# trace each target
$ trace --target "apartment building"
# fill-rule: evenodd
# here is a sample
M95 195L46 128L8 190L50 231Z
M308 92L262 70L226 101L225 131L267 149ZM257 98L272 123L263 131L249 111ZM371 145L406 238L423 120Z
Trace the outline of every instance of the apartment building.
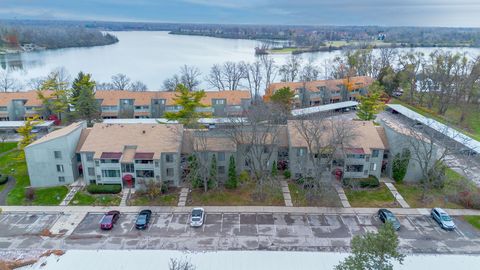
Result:
M183 173L187 165L188 156L195 154L204 167L209 168L214 155L217 163L217 174L220 181L227 180L230 156L235 158L237 173L262 167L269 171L275 162L289 168L294 178L307 177L312 174L314 167L309 157L322 158L322 153L309 153L308 143L299 131L296 124L298 120L291 120L285 125L277 125L263 132L258 130L254 132L247 126L233 133L232 127L210 129L186 129L180 124L137 123L115 124L99 123L90 128L86 128L84 123L76 123L58 131L53 132L29 146L26 151L28 167L33 186L46 186L59 185L73 181L80 173L87 183L132 185L138 187L150 180L163 182L173 186L181 185ZM392 152L390 140L396 140L390 131L366 121L352 121L347 124L353 135L342 147L337 147L333 159L328 159L325 169L326 176L340 170L345 178L364 178L372 175L380 178L383 172L388 175L389 151ZM322 136L328 139L329 132L323 132Z
M318 122L305 123L299 124L297 120L290 120L288 124L289 158L290 170L294 178L313 176L314 170L314 165L311 158L320 159L320 165L324 158L325 173L330 174L335 171L340 170L344 178L365 178L371 175L381 178L384 154L386 148L378 130L371 121L353 121L349 122L349 138L345 141L343 146L335 145L331 144L333 134L329 132L302 131L305 130L313 130L307 125L316 125ZM321 152L324 148L331 146L336 150L331 153L310 153L309 150ZM330 123L321 123L327 125L333 125ZM321 146L314 146L319 143ZM310 134L306 136L303 134Z
M141 92L123 91L96 91L95 96L98 103L102 118L106 119L113 118L162 118L165 112L175 112L182 109L174 103L176 92L152 91ZM39 99L36 91L29 91L25 92L12 92L0 93L0 121L16 121L23 120L36 114L40 114L41 118L45 119L49 115L41 110L43 106L41 100ZM235 91L205 91L206 95L201 102L207 106L198 110L209 113L216 117L221 117L241 114L250 107L251 99L250 91L237 90ZM51 95L52 91L45 91L44 95L48 97Z
M169 185L178 186L180 182L180 156L183 133L183 125L145 124L108 124L98 123L83 134L85 138L77 150L81 160L84 178L88 183L101 184L141 185L150 180L161 181Z
M57 130L50 133L33 142L25 148L25 153L28 171L31 185L35 187L43 187L69 184L74 182L78 177L80 173L79 169L80 161L77 157L76 152L77 144L81 141L80 137L86 127L86 122L76 122L62 129Z
M367 93L368 86L373 83L373 79L371 77L361 76L343 79L331 80L322 80L306 82L282 82L270 84L265 93L264 100L268 101L273 94L280 89L288 86L295 94L293 108L301 108L321 105L346 101L356 101L360 95L363 95Z
M44 119L49 115L45 115L42 109L43 105L40 99L39 100L36 91L29 91L27 92L6 92L0 93L0 121L21 121L25 119L34 115L40 115L40 118ZM50 91L45 91L44 93L47 98L53 93Z

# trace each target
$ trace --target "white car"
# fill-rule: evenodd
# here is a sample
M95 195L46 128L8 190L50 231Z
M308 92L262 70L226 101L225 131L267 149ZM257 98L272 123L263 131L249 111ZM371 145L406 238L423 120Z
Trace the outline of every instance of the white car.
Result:
M195 208L192 210L190 226L191 225L193 227L199 227L203 225L205 214L205 212L203 208Z

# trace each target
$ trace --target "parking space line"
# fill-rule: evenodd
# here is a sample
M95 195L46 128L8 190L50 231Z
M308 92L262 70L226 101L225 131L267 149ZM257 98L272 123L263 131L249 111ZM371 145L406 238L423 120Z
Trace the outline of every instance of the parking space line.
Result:
M423 230L422 230L415 224L416 223L412 221L409 216L406 216L406 218L412 225L415 229L417 231L421 234L424 234Z
M239 218L238 226L239 228L238 227L240 233L241 229L241 214L240 213L238 214Z
M170 227L170 225L173 219L174 213L172 212L170 221L169 222L167 226L167 233Z
M423 216L424 220L427 220L427 224L428 222L437 233L441 234L445 232L442 228L439 228L439 225L433 218L429 217Z
M187 226L189 222L190 218L190 214L189 213L186 220L184 232L187 232L187 228L189 228Z
M223 232L223 217L224 213L222 213L221 221L221 225L220 232Z
M204 223L202 227L202 231L205 232L206 222L207 224L207 218L208 216L206 212L203 214L205 215L204 219Z

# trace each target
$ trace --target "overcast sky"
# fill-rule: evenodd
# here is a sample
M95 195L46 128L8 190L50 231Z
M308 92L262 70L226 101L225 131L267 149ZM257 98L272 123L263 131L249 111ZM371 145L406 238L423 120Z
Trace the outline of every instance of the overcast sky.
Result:
M300 24L323 25L374 25L397 26L427 26L480 27L480 0L0 0L0 18L9 19L53 19L121 21L170 22L193 23Z

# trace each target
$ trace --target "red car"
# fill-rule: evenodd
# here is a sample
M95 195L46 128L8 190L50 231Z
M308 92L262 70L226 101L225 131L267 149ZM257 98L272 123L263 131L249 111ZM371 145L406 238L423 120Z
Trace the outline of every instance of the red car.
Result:
M100 224L100 228L103 230L108 230L112 229L114 225L117 221L119 219L120 213L119 211L110 211L106 213L101 220Z

